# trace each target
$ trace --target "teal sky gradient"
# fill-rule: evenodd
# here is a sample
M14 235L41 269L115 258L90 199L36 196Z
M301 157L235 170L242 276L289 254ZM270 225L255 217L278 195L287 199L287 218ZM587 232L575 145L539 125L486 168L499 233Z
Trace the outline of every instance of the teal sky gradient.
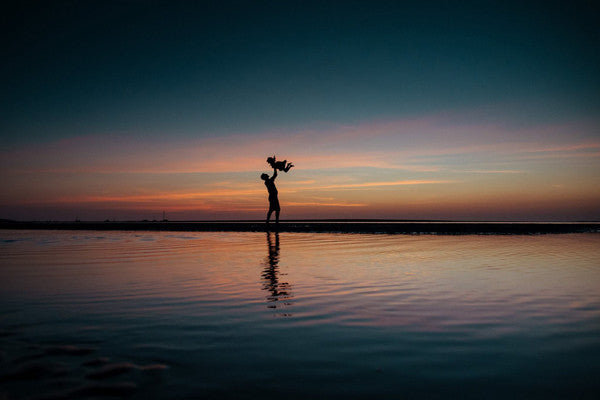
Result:
M90 219L151 217L166 208L180 219L263 217L264 189L253 175L266 171L265 157L274 153L295 162L298 168L281 179L280 188L287 189L288 216L501 219L598 219L600 194L600 55L600 8L593 2L457 2L339 1L317 2L275 1L164 2L129 1L95 2L59 1L47 3L22 2L7 9L2 21L2 47L0 115L0 176L9 190L0 196L1 217L20 219L71 219L77 216ZM251 188L257 192L232 194L215 192L214 203L235 199L228 210L192 202L227 182L230 189ZM505 195L515 198L515 205L500 211L490 199ZM337 187L332 194L325 188L350 182L363 185L361 194ZM411 194L404 185L374 187L372 182L439 182L411 184ZM189 201L167 197L175 193L190 195ZM563 187L561 195L551 191Z

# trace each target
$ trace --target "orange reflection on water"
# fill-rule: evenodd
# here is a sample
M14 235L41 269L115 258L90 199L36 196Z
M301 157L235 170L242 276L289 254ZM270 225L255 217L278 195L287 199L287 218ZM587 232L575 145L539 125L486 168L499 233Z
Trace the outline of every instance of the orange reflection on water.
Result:
M405 328L431 331L461 329L465 326L490 326L490 333L503 329L521 329L549 320L565 323L600 317L600 234L524 236L425 236L344 234L311 234L266 232L244 233L57 232L6 232L14 241L3 241L0 259L3 266L0 292L5 299L32 298L64 303L66 307L97 309L116 303L120 312L207 315L255 320L284 315L293 324L325 323L368 326L401 326Z

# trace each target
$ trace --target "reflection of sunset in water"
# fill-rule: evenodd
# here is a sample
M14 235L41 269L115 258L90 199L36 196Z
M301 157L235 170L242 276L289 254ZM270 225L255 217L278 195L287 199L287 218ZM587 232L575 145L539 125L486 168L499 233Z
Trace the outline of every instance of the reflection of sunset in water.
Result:
M83 363L114 359L111 368L140 384L126 390L136 390L140 398L193 397L199 393L233 395L237 387L257 388L254 398L267 387L273 394L294 393L301 399L318 392L329 398L340 398L339 377L344 376L355 394L399 394L411 387L416 398L430 398L431 382L446 385L450 393L459 394L468 386L476 398L487 397L476 384L483 379L505 398L515 388L528 388L532 379L540 383L539 394L587 394L594 390L599 364L600 344L597 334L600 323L600 236L593 234L518 236L436 236L280 233L213 233L1 231L0 242L0 294L4 328L0 340L9 362L0 367L16 366L11 375L30 367L19 360L37 357L38 367L50 370L56 365L56 346L47 349L45 343L57 343L60 350L95 355L93 359L70 358L69 376L77 387L94 390L101 386L86 386L86 376L102 376L103 369L93 372ZM9 381L9 393L52 392L56 382L42 374L36 381ZM159 386L145 386L144 375L169 371Z
M595 234L527 236L432 236L266 233L267 252L265 257L265 233L112 233L54 232L41 239L31 239L41 233L17 232L21 239L4 250L5 265L0 288L5 295L13 294L20 297L55 296L66 299L75 296L96 297L124 303L125 310L131 306L126 299L147 299L158 304L165 299L176 302L197 302L200 310L204 307L232 304L249 319L261 318L262 313L254 314L255 308L266 299L268 307L306 323L320 321L353 325L404 326L409 329L442 330L465 324L484 323L499 327L518 321L528 323L529 316L547 313L566 320L595 311L600 274L596 269L577 269L577 265L598 260L598 238ZM294 314L288 311L292 297L294 301Z

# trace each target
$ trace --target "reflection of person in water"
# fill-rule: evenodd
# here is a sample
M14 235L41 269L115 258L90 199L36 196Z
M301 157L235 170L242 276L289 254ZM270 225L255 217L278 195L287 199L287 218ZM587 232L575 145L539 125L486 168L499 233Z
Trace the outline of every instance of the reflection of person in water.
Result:
M267 299L269 303L268 308L277 308L278 301L288 299L291 297L289 283L279 281L279 232L267 232L268 255L266 260L265 267L262 273L262 277L264 281L263 289L269 292ZM288 305L288 303L283 303L284 305ZM290 314L285 314L283 315L287 316Z
M278 170L274 169L274 173L272 177L269 177L268 174L263 173L260 178L263 179L268 191L269 195L269 209L267 214L266 223L268 224L272 213L275 211L276 215L276 223L279 223L280 207L278 197L278 192L274 182L277 176L277 171Z

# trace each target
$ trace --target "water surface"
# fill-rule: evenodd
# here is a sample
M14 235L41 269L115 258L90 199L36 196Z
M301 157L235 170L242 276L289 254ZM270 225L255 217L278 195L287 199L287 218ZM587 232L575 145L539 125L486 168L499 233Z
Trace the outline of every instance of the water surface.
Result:
M0 398L81 398L109 396L136 398L254 398L277 395L292 398L359 398L369 396L388 398L598 398L600 387L600 234L519 236L429 236L303 233L226 233L19 231L1 230L0 235Z

